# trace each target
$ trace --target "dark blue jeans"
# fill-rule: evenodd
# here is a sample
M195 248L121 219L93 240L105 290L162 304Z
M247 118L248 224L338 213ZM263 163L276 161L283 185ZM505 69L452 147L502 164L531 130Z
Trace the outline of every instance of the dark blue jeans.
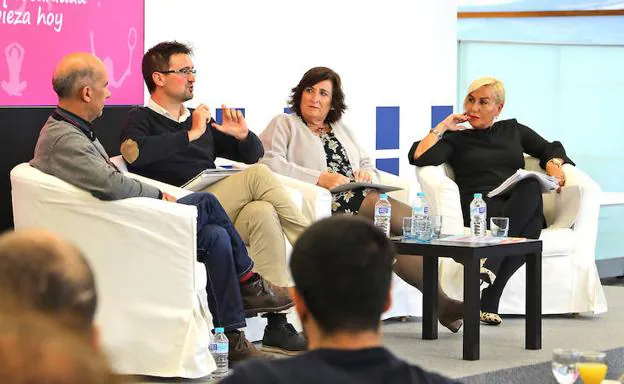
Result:
M193 193L178 200L178 203L196 206L198 211L197 226L197 259L205 265L207 276L207 299L210 310L213 316L213 326L218 327L223 327L226 332L247 326L240 291L239 279L253 268L253 262L247 252L245 245L242 239L216 197L210 193Z

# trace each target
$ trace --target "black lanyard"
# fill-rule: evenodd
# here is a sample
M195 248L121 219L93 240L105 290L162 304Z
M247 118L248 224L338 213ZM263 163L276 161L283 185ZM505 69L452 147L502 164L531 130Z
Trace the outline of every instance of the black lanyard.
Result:
M95 132L90 128L85 126L85 124L82 124L78 121L63 111L61 110L57 109L53 112L52 116L55 120L64 121L79 129L81 131L93 142L97 139Z
M57 108L52 114L52 118L58 121L63 121L68 123L75 127L85 134L94 144L98 152L103 157L107 164L113 167L115 170L120 172L119 168L113 163L110 160L107 155L100 150L95 144L95 140L97 139L95 132L90 128L81 123L65 112Z

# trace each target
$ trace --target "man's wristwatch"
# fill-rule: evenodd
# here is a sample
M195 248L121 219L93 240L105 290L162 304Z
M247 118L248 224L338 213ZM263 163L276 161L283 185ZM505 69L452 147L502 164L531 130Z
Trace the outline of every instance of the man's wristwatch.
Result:
M437 137L439 141L442 137L443 135L444 134L435 129L431 129L430 132L431 133L435 134Z
M552 158L546 163L552 163L557 166L560 167L564 164L563 160L559 158Z

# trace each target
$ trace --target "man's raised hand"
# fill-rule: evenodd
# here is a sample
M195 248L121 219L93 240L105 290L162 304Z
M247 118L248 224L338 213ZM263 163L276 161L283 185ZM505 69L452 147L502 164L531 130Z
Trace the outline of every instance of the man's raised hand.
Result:
M224 105L222 105L222 124L212 123L212 127L226 134L234 137L238 140L243 140L247 138L249 131L244 117L242 113L237 110L232 108L228 108Z

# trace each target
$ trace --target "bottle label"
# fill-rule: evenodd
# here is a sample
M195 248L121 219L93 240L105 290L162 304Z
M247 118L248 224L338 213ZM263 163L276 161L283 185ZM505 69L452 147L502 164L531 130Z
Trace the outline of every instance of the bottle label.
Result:
M210 343L209 346L209 351L212 353L228 353L228 349L229 349L228 343Z
M387 207L381 207L377 208L377 214L380 215L389 215L390 211L391 210Z
M412 208L412 216L423 215L429 215L429 207L426 205L414 205Z
M485 215L486 213L486 207L473 207L471 210L472 215L477 215L477 214L481 215Z

